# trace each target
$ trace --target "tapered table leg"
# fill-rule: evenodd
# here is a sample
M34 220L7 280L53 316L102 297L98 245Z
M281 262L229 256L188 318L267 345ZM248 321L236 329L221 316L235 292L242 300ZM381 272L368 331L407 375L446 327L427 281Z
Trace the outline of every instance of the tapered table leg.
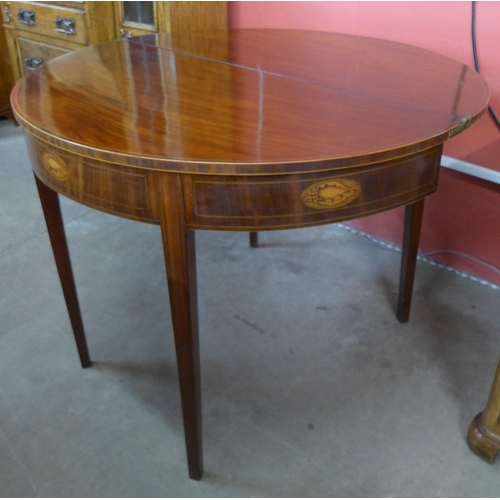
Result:
M53 252L68 311L82 367L86 368L91 366L91 361L89 355L76 289L70 259L59 202L58 194L41 182L35 175L35 178Z
M189 473L191 479L199 480L203 473L202 438L201 393L197 301L196 263L195 254L195 233L186 229L180 174L163 173L159 176L161 215L161 225L168 283L177 360Z
M477 415L472 422L468 430L467 441L471 449L479 456L488 462L492 462L500 450L500 363L499 361L487 404L483 412Z
M250 237L250 246L253 248L257 248L258 246L258 232L251 232L249 233Z
M424 205L424 198L406 207L405 212L404 228L402 252L397 316L398 320L406 323L409 319L416 266Z

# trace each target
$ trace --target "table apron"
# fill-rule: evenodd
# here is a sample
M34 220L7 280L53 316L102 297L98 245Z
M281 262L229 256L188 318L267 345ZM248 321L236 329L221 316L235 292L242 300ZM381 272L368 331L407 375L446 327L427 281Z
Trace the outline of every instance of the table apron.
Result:
M181 176L184 209L188 229L238 230L264 230L311 226L356 218L413 203L437 190L442 145L401 158L360 166L319 172L257 176L236 175L182 174L114 164L64 151L58 147L40 140L27 133L26 139L34 172L42 182L57 192L96 209L135 220L158 223L162 216L159 206L159 176L167 176L171 179Z
M40 140L26 132L26 140L31 161L34 172L41 181L55 191L90 207L109 213L123 217L146 222L158 222L154 207L154 198L149 182L147 170L118 165L65 151L58 147Z
M333 170L329 172L267 176L240 176L236 177L196 175L183 176L184 196L187 224L190 229L239 230L252 230L281 229L316 225L357 218L412 203L436 191L438 183L441 153L442 147L394 160L358 167Z

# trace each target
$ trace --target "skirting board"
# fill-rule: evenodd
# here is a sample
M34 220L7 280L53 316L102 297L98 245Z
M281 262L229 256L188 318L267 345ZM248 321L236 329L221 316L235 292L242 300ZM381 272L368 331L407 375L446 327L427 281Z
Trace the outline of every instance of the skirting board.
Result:
M500 171L498 171L480 166L475 164L466 162L461 160L443 155L441 161L441 165L444 167L485 180L492 182L496 184L500 184Z

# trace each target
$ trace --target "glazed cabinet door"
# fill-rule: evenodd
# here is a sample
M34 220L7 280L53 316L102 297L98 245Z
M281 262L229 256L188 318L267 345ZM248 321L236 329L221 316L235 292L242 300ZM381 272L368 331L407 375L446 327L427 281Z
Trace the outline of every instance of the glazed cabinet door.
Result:
M179 1L167 2L145 1L114 2L117 36L126 37L136 36L158 32L170 32L174 33L188 31L227 30L227 1Z
M145 1L119 1L114 3L116 30L119 37L126 38L154 33L160 31L169 31L170 22L168 17L169 9L165 7L165 2Z

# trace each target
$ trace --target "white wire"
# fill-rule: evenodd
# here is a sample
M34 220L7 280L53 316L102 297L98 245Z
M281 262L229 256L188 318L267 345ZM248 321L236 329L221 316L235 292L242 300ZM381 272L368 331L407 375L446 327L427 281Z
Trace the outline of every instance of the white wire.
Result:
M438 250L434 251L428 252L422 254L423 257L427 257L438 254L443 253L447 253L456 255L467 258L492 270L499 274L500 274L500 269L495 266L475 257L465 253L453 250Z
M448 253L458 255L467 258L488 268L500 274L500 269L490 264L468 254L452 250L443 250L432 251L422 254L418 254L417 259L421 261L437 267L454 273L461 277L468 279L495 290L500 291L500 286L492 282L443 264L428 258L429 256L441 253ZM358 230L349 224L343 223L338 223L337 226L349 231L383 248L395 251L400 253L402 250L401 246L395 245Z

